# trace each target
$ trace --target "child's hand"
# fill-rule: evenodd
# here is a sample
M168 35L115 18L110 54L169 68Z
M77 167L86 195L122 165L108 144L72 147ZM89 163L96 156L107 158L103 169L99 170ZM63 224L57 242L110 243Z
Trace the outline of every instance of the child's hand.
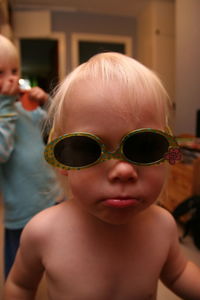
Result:
M44 90L39 87L35 87L31 88L28 92L29 94L29 98L33 101L37 102L41 105L43 105L48 99L48 95Z
M9 95L15 95L19 93L19 87L18 80L19 80L18 76L12 76L12 78L1 79L0 82L0 94Z

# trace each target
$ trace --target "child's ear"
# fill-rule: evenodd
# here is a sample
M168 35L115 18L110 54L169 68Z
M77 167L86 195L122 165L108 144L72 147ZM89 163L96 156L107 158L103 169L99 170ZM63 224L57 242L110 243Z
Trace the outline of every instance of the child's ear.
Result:
M57 168L57 172L62 175L67 176L68 175L68 171L66 170Z

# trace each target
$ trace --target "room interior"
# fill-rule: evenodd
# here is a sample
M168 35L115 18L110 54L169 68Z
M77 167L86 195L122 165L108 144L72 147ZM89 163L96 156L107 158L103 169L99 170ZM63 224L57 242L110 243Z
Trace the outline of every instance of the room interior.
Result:
M200 0L140 0L110 1L102 0L88 1L83 6L83 1L77 0L0 0L0 33L12 39L20 51L22 51L22 41L30 40L48 40L57 42L57 73L58 81L63 79L79 62L80 56L80 42L85 42L92 44L99 43L123 44L125 54L132 56L156 72L161 78L172 100L174 109L171 121L171 128L176 136L182 137L182 147L184 151L184 160L171 168L166 188L161 196L160 203L170 211L173 211L176 206L190 196L196 194L200 195L200 184L199 180L200 170L200 150L198 113L200 108L200 102L199 98L200 90L199 80L200 76L200 38L198 29L200 25L199 13L200 9ZM200 252L195 247L188 236L182 249L200 265ZM161 287L159 291L159 300L173 300L180 299ZM44 285L42 285L37 299L45 299ZM1 208L1 220L3 212ZM2 264L2 255L0 255L1 262ZM3 233L1 228L1 237Z

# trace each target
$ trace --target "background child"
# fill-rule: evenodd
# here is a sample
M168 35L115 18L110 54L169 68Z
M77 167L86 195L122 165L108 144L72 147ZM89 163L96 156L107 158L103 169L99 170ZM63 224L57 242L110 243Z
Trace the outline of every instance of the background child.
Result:
M24 109L20 101L15 101L20 99L19 94L21 91L19 88L19 59L17 51L13 44L4 36L0 35L0 165L0 191L2 191L4 203L5 245L5 275L7 275L14 260L19 243L19 239L23 228L30 218L43 209L52 205L56 200L58 193L55 183L55 177L52 171L44 161L43 156L44 145L41 134L41 123L46 116L46 112L39 107L37 109L30 111ZM29 92L29 96L32 101L36 101L40 104L44 104L48 99L48 95L40 87L34 87Z
M182 298L189 300L200 300L200 269L185 258L181 252L178 241L176 225L170 213L154 204L162 189L167 173L167 160L171 163L175 163L176 159L180 159L179 149L174 137L167 133L169 101L165 91L159 80L152 72L130 57L115 53L103 53L95 56L72 72L60 86L55 96L50 112L50 118L53 122L52 141L46 149L45 156L48 162L56 167L62 178L62 185L66 189L69 199L58 206L45 210L33 218L23 232L20 246L16 259L5 286L5 299L34 299L36 289L44 270L46 274L49 299L72 299L103 300L156 299L157 285L159 278L173 291Z

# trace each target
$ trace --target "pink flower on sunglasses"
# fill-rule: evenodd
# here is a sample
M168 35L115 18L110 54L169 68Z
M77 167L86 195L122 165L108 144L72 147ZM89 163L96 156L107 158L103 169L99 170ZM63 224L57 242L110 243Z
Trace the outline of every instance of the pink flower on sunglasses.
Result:
M182 157L181 152L179 148L170 148L168 152L166 153L164 157L165 157L166 161L167 159L169 163L173 165L174 163L175 165L176 161L181 160Z

